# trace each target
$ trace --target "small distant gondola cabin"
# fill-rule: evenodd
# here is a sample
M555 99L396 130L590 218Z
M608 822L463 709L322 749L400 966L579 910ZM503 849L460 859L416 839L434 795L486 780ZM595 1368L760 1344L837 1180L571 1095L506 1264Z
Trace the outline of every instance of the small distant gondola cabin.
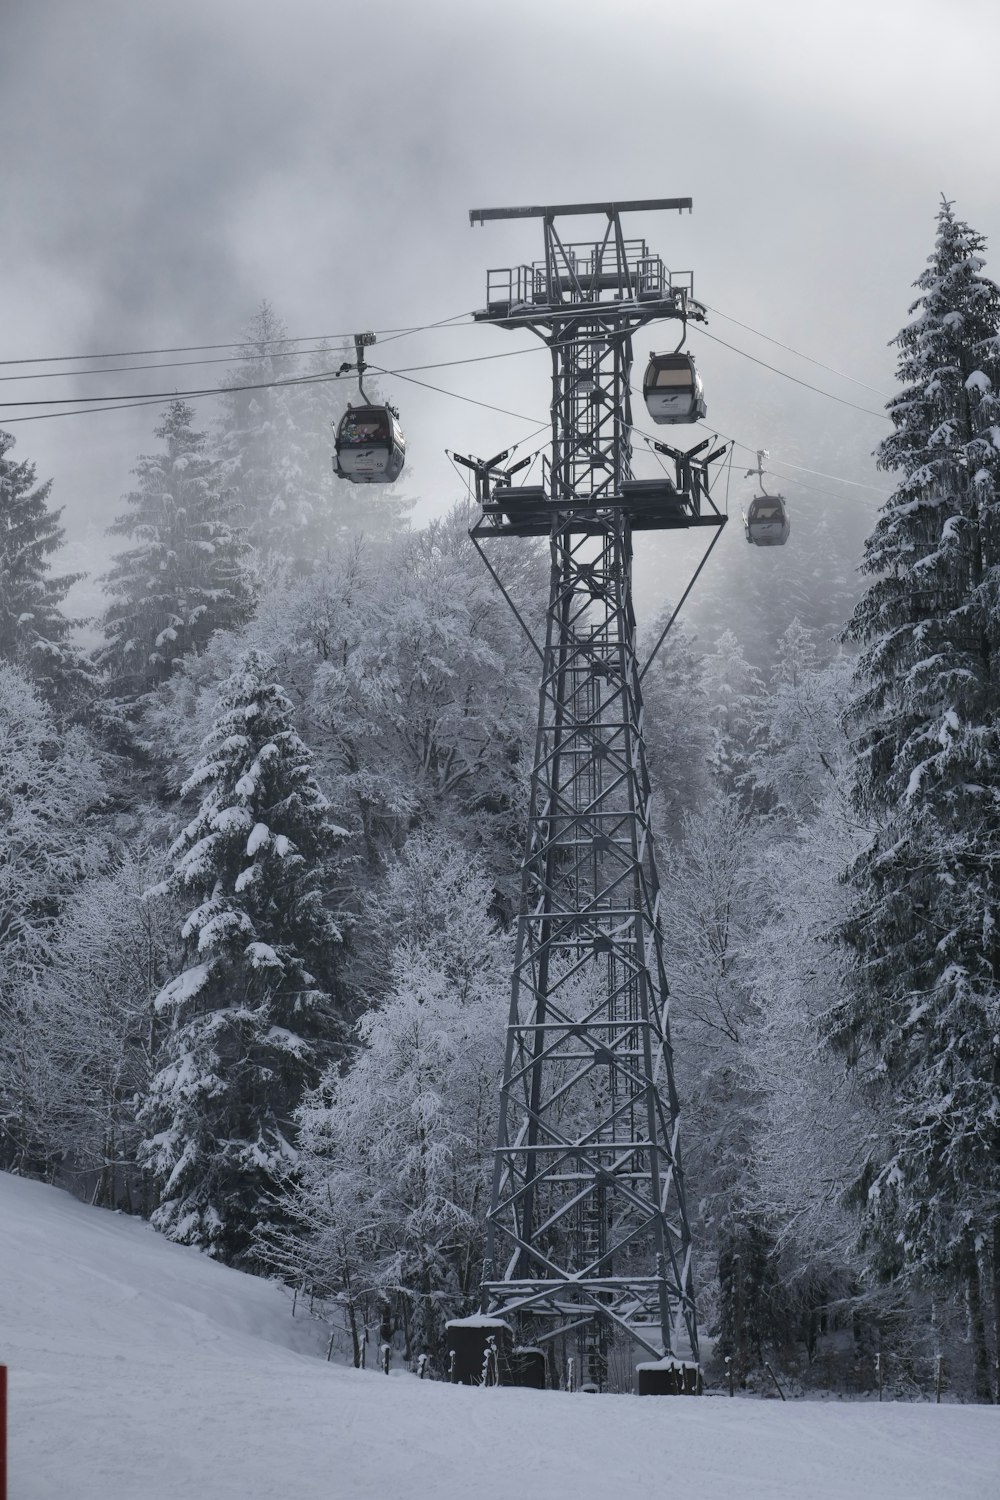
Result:
M338 426L335 442L334 471L339 477L358 484L373 483L391 483L398 478L403 469L405 456L405 441L394 409L386 405L348 406Z

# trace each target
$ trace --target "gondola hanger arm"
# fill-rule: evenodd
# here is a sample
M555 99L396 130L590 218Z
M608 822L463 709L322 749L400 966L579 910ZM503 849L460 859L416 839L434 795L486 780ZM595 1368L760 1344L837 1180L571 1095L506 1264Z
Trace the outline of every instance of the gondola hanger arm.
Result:
M373 331L366 331L354 335L354 340L356 351L356 356L359 392L365 404L371 404L369 398L363 389L363 374L367 367L364 358L364 349L373 346L377 340Z

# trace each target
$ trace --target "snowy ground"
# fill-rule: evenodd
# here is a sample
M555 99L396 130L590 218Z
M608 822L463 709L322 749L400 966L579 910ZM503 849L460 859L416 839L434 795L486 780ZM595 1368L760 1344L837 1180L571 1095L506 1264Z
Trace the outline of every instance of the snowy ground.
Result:
M996 1500L1000 1493L1000 1414L994 1409L951 1406L634 1398L468 1389L330 1366L315 1357L323 1336L318 1324L290 1316L290 1303L278 1288L218 1266L199 1254L168 1244L141 1223L78 1204L54 1189L0 1174L0 1361L10 1366L11 1500L400 1500L608 1500L609 1495L689 1497L693 1500Z

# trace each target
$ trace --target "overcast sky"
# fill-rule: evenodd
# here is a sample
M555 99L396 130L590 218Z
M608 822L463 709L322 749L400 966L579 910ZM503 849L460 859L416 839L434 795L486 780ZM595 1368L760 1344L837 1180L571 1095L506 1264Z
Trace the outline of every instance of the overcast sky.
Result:
M660 0L463 0L388 0L362 5L333 0L86 0L3 0L0 107L5 172L0 263L0 312L5 360L230 341L266 297L295 336L430 323L483 305L486 267L538 258L538 222L469 228L470 207L690 194L694 214L638 217L628 225L676 268L694 268L696 293L711 306L884 392L892 389L894 359L886 344L904 320L913 282L931 248L940 192L992 243L991 272L1000 279L1000 195L998 184L1000 9L995 0L841 0L836 6L792 0ZM694 337L714 425L801 464L822 435L824 467L883 486L867 457L886 424L798 388L725 349ZM7 423L16 411L0 406L0 423L18 434L18 455L35 459L74 538L101 529L115 512L137 452L152 447L149 411ZM455 498L456 482L442 450L492 452L524 434L527 425L425 390L384 382L402 409L409 445L406 484L422 519ZM467 396L545 419L548 363L539 353L422 376ZM506 351L529 338L463 325L394 342L384 362L401 366ZM877 413L883 401L715 316L710 333ZM136 392L215 383L225 366L118 375L117 388ZM82 379L3 382L6 401L94 390Z

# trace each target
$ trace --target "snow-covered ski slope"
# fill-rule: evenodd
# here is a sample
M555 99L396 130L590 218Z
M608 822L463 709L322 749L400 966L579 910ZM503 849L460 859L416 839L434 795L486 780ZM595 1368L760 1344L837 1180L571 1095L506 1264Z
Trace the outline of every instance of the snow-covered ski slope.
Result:
M323 1347L320 1325L292 1316L283 1291L166 1242L142 1223L79 1204L56 1189L0 1174L0 1360L10 1367L11 1500L329 1500L606 1500L609 1495L686 1496L698 1500L996 1500L1000 1493L1000 1411L953 1406L632 1398L468 1389L335 1367L314 1356Z

